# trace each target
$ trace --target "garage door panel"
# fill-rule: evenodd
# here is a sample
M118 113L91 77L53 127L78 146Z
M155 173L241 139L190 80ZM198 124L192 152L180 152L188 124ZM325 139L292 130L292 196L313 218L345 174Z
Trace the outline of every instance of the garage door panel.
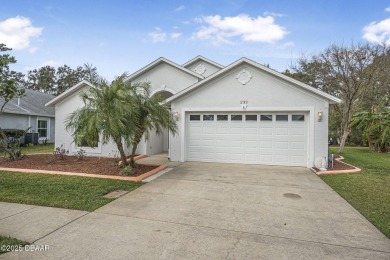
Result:
M275 141L275 149L287 149L285 150L289 149L289 143L286 139L286 141Z
M245 141L245 147L249 149L254 148L258 148L258 142L255 140L248 140L250 141Z
M230 146L230 142L228 142L225 140L216 140L215 143L216 148L229 148Z
M261 127L260 130L259 135L265 137L263 136L267 136L272 137L274 132L274 131L273 127Z
M289 136L289 128L287 127L275 127L275 135L278 136Z
M221 127L217 126L216 131L217 134L224 134L222 135L229 134L230 132L230 130L228 126L225 126Z
M277 113L266 112L273 115L273 121L245 121L245 117L246 113L233 113L236 114L242 114L243 121L231 121L230 113L225 113L229 115L229 121L191 121L187 120L186 159L192 161L246 163L278 165L305 166L307 158L307 130L308 124L307 120L302 122L291 121L291 116L292 112L288 113L289 121L275 121ZM213 115L217 113L207 112L203 114ZM249 114L262 114L252 112ZM306 113L305 118L309 118Z
M242 135L243 133L243 127L230 127L230 133L233 135ZM234 124L234 122L231 123Z
M213 139L203 139L202 142L201 141L203 147L205 147L214 148L215 146L215 140Z
M290 134L293 136L302 136L302 137L306 135L306 132L304 127L293 127L291 128L290 129Z
M290 143L290 149L297 149L301 150L305 149L305 142L303 141L294 141Z
M258 161L258 157L257 153L246 153L245 156L245 161L248 162L252 162L254 163Z
M246 127L244 131L245 135L245 136L249 137L251 136L255 136L255 138L258 134L258 130L257 126L255 127Z
M288 157L290 156L286 155L280 154L275 154L274 157L274 162L277 163L283 164L287 162L288 162Z
M289 157L291 158L291 162L292 163L302 165L300 164L304 163L305 159L304 156L300 155L293 155Z
M243 141L241 140L231 140L230 144L232 144L229 146L234 147L242 147L243 145Z
M273 142L272 140L268 141L269 140L265 141L261 140L260 142L259 140L259 148L273 148Z

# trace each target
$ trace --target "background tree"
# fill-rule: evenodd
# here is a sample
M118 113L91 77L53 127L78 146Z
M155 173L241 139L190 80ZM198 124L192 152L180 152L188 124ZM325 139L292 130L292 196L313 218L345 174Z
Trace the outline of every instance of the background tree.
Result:
M16 59L8 54L1 54L0 57L0 117L3 112L4 108L8 102L14 98L24 96L24 89L18 87L23 75L14 71L10 70L9 65L15 63L16 63ZM20 151L16 150L14 145L10 146L8 137L0 127L0 149L8 153L11 160L16 160L22 158ZM12 50L6 47L6 45L0 43L0 53L6 52Z
M333 108L334 119L341 121L337 132L341 133L339 153L343 152L346 141L351 132L350 122L354 113L360 109L366 104L365 100L369 96L375 99L373 93L380 93L384 87L381 81L383 74L383 67L386 60L377 58L387 56L386 46L365 44L351 45L350 47L338 46L334 44L318 55L313 55L309 57L303 57L298 60L298 64L292 67L292 72L286 70L285 74L297 79L325 92L333 95L342 99L342 104Z
M25 88L31 89L51 94L57 96L78 83L83 80L86 80L92 83L98 79L97 68L89 64L84 64L84 66L79 66L75 69L73 69L67 65L60 66L56 69L51 66L46 66L36 69L28 71L27 79L24 84Z
M27 78L25 82L25 88L43 92L51 94L55 94L56 92L56 71L54 67L49 66L45 66L38 69L30 70L27 75Z
M390 152L390 108L386 106L388 99L387 97L384 97L378 106L373 106L370 111L361 111L354 114L352 118L351 127L356 127L363 130L363 140L367 141L369 146L370 150L378 152Z

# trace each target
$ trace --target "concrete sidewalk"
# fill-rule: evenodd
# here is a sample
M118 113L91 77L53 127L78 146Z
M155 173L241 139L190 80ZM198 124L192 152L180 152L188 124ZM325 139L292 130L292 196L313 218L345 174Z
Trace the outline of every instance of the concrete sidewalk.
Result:
M12 252L0 255L0 259L158 259L382 259L390 259L390 241L358 212L318 177L305 168L297 167L276 167L257 165L248 165L187 162L180 165L164 175L104 206L91 213L64 210L64 214L76 214L57 224L58 229L50 228L28 240L39 246L50 245L49 251L23 252ZM19 234L18 220L14 219L5 225L1 221L11 218L13 213L8 213L0 222L0 231L10 225L7 233L13 232L16 238L23 239ZM19 209L15 209L15 217L26 212L37 210L44 213L47 208L21 205ZM32 219L27 220L25 225L34 225L39 227L48 223L31 213ZM47 216L55 218L56 214L62 215L61 210L51 209L54 213ZM0 212L4 211L0 203Z
M27 242L31 244L42 238L67 225L73 221L89 213L85 211L74 210L28 205L12 203L0 202L0 235L13 237Z

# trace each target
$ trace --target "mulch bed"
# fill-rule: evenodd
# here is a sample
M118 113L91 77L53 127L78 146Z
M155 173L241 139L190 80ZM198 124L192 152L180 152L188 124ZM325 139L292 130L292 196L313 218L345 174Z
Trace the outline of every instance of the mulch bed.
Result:
M355 168L351 166L337 160L334 160L333 167L332 169L332 167L328 167L328 170L351 170L355 169Z
M328 168L327 169L328 171L332 171L345 170L354 170L355 168L351 166L337 160L335 160L335 159L341 157L339 156L335 156L333 167L332 168L330 164ZM312 168L316 170L317 171L319 171L320 170L315 167Z
M76 156L66 156L62 161L53 155L45 154L37 154L35 155L26 155L22 160L14 161L10 161L7 157L0 158L0 167L43 170L85 173L90 174L113 175L122 176L121 171L122 170L118 165L118 161L112 158L98 157L86 157L80 161ZM135 177L154 169L158 167L149 165L137 164L137 166L129 176Z

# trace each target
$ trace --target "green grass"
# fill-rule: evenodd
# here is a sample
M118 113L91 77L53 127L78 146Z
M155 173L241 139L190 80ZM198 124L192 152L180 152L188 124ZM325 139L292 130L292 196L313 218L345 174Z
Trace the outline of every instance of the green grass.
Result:
M370 152L368 148L360 147L347 147L342 155L345 159L344 161L362 169L361 173L354 174L320 175L321 179L323 180L345 199L356 209L389 238L390 238L390 154ZM329 152L336 153L338 149L332 147Z
M92 211L114 200L102 197L102 196L117 189L131 191L141 186L143 184L127 181L106 179L102 179L87 177L67 176L40 174L29 174L0 171L0 201L18 203L73 209L89 211Z
M7 252L10 248L7 249L7 246L15 247L16 246L23 246L28 244L28 243L14 238L2 236L0 236L0 254Z
M42 144L30 146L25 147L21 147L22 153L27 154L47 153L53 153L54 151L54 144L50 143L52 144Z
M21 150L23 154L29 154L48 153L53 153L54 151L54 144L40 144L36 145L23 147L20 147ZM0 152L0 156L6 156L8 155L4 152Z

